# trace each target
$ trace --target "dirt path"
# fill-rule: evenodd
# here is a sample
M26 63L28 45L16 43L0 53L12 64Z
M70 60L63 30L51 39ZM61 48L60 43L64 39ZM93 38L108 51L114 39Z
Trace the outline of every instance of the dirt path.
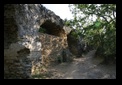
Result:
M92 52L91 50L88 54L81 58L78 58L74 59L74 61L70 63L66 63L58 64L54 66L51 66L49 69L48 67L49 72L51 75L52 76L45 78L48 79L116 79L116 65L104 65L98 64L104 59L97 58L93 58L95 51L94 49Z

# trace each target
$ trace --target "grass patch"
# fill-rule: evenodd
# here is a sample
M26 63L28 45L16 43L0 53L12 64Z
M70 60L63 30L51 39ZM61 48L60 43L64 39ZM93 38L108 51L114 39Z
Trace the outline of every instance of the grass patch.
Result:
M49 72L47 72L45 73L36 74L32 75L33 80L34 79L46 79L51 77L51 73Z

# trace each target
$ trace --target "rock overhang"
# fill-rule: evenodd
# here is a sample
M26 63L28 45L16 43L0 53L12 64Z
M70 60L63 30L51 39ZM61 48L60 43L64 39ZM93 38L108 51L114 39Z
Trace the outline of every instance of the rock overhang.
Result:
M39 4L5 4L4 7L4 46L4 61L8 61L6 62L4 62L4 69L8 69L9 70L4 70L5 74L4 75L5 78L28 78L31 72L30 73L31 69L32 61L36 60L37 62L41 62L37 60L40 59L41 55L41 42L39 41L37 41L39 37L39 35L38 31L40 26L45 27L46 27L46 29L50 31L50 34L55 35L60 37L61 36L65 34L65 30L63 29L64 25L63 21L59 16L55 15L53 11L48 10L43 6ZM10 58L10 52L12 52L15 51L12 54ZM27 53L23 52L23 49L27 51ZM10 59L10 63L9 61ZM27 56L28 55L30 56Z

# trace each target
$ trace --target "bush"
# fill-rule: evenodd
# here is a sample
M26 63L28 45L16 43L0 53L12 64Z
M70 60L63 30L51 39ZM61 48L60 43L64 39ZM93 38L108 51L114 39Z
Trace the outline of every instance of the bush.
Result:
M46 33L46 29L41 27L40 26L39 32L42 33Z

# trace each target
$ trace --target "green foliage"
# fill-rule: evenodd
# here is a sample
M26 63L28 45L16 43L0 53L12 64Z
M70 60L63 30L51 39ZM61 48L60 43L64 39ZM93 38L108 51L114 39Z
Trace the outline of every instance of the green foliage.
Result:
M71 35L75 37L76 39L80 39L79 38L82 33L79 29L74 29L76 30L72 32Z
M41 27L40 26L39 32L42 33L46 33L46 29Z
M77 39L78 39L78 34L75 32L70 33Z
M89 45L94 46L95 49L97 49L97 54L100 56L104 56L115 55L116 53L116 4L72 4L74 5L69 5L71 11L74 16L74 20L70 20L66 22L71 22L70 25L72 27L74 27L78 29L79 32L80 30L79 34L74 34L75 36L80 34L84 35L84 39Z
M69 20L65 19L64 22L65 26L69 26L70 27L76 24L74 22L73 20Z
M37 79L45 79L51 76L52 75L48 72L44 73L41 73L32 75L32 78Z
M64 21L65 26L70 26L70 20L69 22L66 18Z

